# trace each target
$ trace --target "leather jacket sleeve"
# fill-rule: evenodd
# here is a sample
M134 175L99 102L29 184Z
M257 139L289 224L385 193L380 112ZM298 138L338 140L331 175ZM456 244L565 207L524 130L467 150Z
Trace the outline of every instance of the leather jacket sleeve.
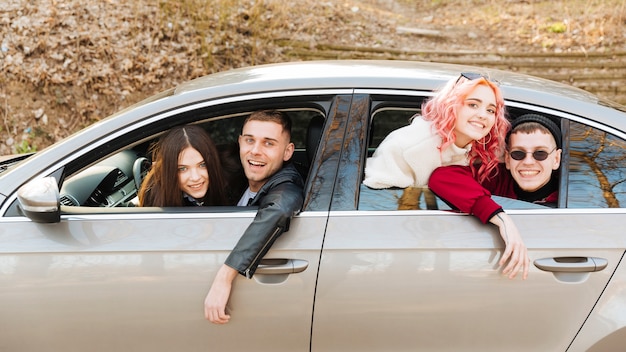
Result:
M288 231L291 217L299 211L303 203L303 183L295 168L282 168L260 191L250 205L259 205L255 218L245 231L235 247L224 263L236 270L241 274L249 278L253 276L260 261L269 250L277 238L284 232Z

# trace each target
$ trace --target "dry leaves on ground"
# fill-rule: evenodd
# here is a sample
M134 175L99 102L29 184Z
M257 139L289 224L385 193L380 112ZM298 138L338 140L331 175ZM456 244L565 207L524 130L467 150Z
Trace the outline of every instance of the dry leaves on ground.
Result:
M287 55L289 45L306 43L311 47L325 43L338 45L413 50L464 50L485 51L546 50L554 52L572 50L624 50L624 8L626 0L594 1L501 1L483 0L416 3L408 0L347 0L338 2L301 0L289 2L290 8L281 0L242 1L238 0L164 0L154 1L4 0L0 5L0 65L4 73L0 78L0 155L40 149L135 102L187 80L213 72L250 65L302 59Z

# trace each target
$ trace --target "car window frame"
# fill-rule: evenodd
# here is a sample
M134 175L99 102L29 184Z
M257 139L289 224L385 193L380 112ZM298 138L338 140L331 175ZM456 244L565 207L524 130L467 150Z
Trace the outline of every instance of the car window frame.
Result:
M562 157L560 170L559 197L557 208L546 207L539 209L533 207L506 209L513 211L534 212L559 211L572 208L567 207L569 171L569 122L574 121L613 135L626 141L626 133L598 122L600 120L592 116L582 116L563 111L559 111L527 103L505 100L505 105L510 108L527 113L536 113L546 115L560 119L563 138ZM368 150L370 127L373 113L382 106L388 106L389 101L393 103L405 101L413 97L420 97L424 99L432 96L434 92L397 90L398 91L361 89L355 91L355 95L362 95L362 99L369 101L367 117L361 114L361 118L367 121L351 121L349 130L360 128L365 130L356 133L360 133L364 140L359 147L361 151L360 155L353 160L344 162L340 165L340 174L357 175L358 184L362 183L363 170L368 154ZM342 185L338 185L338 191L334 199L332 209L340 211L351 211L358 210L360 192L357 186L352 186L353 193L346 192L342 189ZM356 167L360 168L361 172L347 171L346 167ZM349 149L350 139L347 134L344 148ZM357 118L359 113L352 112L351 119ZM575 208L576 211L590 208Z
M68 153L49 165L45 165L33 175L32 179L41 177L54 176L60 187L65 179L93 165L101 160L125 149L134 147L149 140L175 125L209 120L218 116L227 116L229 111L256 110L268 108L293 109L293 107L318 109L328 119L339 110L345 110L345 107L339 108L335 106L340 96L344 106L351 100L352 90L348 89L305 89L296 91L253 93L227 97L220 97L154 112L139 120L128 123L109 133L100 135L98 139L86 144L75 153ZM17 208L16 192L12 193L0 210L3 217L24 217ZM313 202L311 197L309 180L304 180L307 182L306 205L316 203L315 209L328 209L329 200ZM326 177L330 174L334 175L333 166L321 167L317 165L315 173L317 178ZM213 115L200 119L195 116L194 112L200 109L209 110L217 106L221 107ZM132 142L128 142L126 137L131 135L135 138ZM321 139L318 148L324 150L321 145L325 139ZM322 155L317 155L316 160L322 159ZM335 131L334 134L341 133L343 136L343 131ZM132 209L122 211L133 212ZM326 179L327 184L332 179ZM185 118L175 118L181 116Z

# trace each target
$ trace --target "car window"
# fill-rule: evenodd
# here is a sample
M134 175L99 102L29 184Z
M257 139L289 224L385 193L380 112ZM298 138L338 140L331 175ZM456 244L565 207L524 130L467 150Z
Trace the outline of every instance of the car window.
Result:
M561 181L564 201L560 203L560 207L577 208L618 208L626 205L626 141L599 129L577 122L569 121L570 134L564 133L566 145L563 153L569 152L569 158L563 158L561 168L566 168L561 174L567 182ZM407 190L396 188L375 190L361 184L358 208L360 210L444 209L450 209L446 204L427 189L415 190ZM385 108L375 113L372 118L368 147L368 156L372 155L376 148L388 133L407 124L411 116L418 112L416 109ZM534 206L530 203L498 197L500 204L506 209L528 209ZM529 111L511 111L512 117Z
M567 208L615 208L626 207L626 145L625 141L611 134L577 122L571 122L569 142L570 157L568 173L567 194Z
M379 189L372 189L362 184L361 183L358 207L359 210L403 210L426 209L450 209L447 205L433 194L428 188L403 190L399 188ZM420 112L420 108L410 107L385 107L373 112L370 125L367 152L370 157L386 136L392 131L410 124L411 118Z
M136 196L142 180L149 169L151 164L149 149L167 129L155 131L153 135L144 138L141 143L136 144L136 138L128 137L128 143L135 143L87 167L72 164L71 169L82 170L64 179L61 191L61 204L67 206L96 207L131 207L137 204ZM220 116L213 116L194 122L205 128L215 142L223 157L230 158L227 164L238 165L239 161L237 142L245 118L249 115L250 111ZM311 149L315 149L317 145L310 145L307 140L311 122L315 119L325 119L322 111L310 108L287 108L282 110L290 116L293 124L292 131L292 140L296 147L292 161L305 180L311 163ZM237 177L245 181L243 173ZM202 113L197 113L198 118L203 119ZM137 131L130 134L139 134Z
M394 130L410 124L411 117L419 113L419 109L411 108L384 108L374 112L370 126L370 135L368 145L368 149L371 154L380 144L387 135Z

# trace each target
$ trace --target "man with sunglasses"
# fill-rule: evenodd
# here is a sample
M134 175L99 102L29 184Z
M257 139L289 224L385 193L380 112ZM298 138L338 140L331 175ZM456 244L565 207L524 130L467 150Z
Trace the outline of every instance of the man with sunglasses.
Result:
M527 114L519 117L513 121L511 131L506 138L507 147L504 166L506 170L501 167L497 176L482 185L493 194L552 207L556 207L558 199L558 176L555 171L560 168L561 154L561 133L559 127L551 120L546 117L535 114Z
M511 130L507 135L504 162L500 164L497 173L481 184L475 180L469 167L456 165L440 167L433 172L429 180L429 188L452 207L476 216L484 223L490 222L498 226L503 238L512 232L518 232L517 228L499 204L492 199L491 194L552 207L556 207L558 199L558 174L561 158L561 132L557 124L547 117L535 114L525 114L513 120ZM526 278L529 263L519 259L528 256L525 249L513 249L512 259L522 264ZM514 277L519 268L515 268L510 275Z

